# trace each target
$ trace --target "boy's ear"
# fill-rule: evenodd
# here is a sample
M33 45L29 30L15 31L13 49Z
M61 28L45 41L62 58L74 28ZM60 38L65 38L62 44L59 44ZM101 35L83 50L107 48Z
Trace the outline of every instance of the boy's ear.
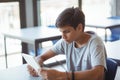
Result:
M83 30L83 27L81 23L79 25L78 23L77 29L81 31Z

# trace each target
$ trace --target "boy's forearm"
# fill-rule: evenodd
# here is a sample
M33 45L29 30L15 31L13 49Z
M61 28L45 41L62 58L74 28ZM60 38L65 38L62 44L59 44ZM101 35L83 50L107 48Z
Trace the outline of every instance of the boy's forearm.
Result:
M56 55L55 54L55 53L50 50L47 51L41 55L40 55L36 57L38 62L40 63L38 64L43 64L44 61Z
M72 73L70 72L60 72L59 76L60 75L57 79L60 80L73 80L71 79L72 77Z

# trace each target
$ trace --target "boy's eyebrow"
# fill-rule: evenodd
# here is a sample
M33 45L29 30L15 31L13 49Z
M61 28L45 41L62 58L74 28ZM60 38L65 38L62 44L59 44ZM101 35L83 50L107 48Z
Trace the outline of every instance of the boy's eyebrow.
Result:
M66 33L70 31L68 30L63 30L65 31L61 31L61 33Z

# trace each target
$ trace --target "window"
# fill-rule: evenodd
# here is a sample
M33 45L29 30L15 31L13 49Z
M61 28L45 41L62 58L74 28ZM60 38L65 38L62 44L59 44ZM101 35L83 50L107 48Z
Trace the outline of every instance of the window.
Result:
M112 15L111 11L112 13L111 8L112 10L111 6L112 4L111 0L88 0L90 1L86 0L82 0L82 9L86 16L86 19L96 19L97 18L98 19L107 17L112 16Z
M22 0L0 0L0 16L1 14L0 19L0 69L2 69L6 68L5 60L3 59L5 59L4 54L5 56L4 51L4 43L3 34L2 36L1 32L8 31L14 29L20 29L21 27L25 27L26 25L25 11L23 10L25 10L24 3L26 1ZM18 65L20 62L18 63L17 60L21 61L22 63L22 61L19 57L18 59L18 55L15 54L21 52L21 41L15 40L16 39L11 39L7 38L6 43L7 41L7 47L8 59L8 63L9 67ZM17 62L17 63L15 63L13 62Z
M65 8L70 7L78 7L78 0L37 0L38 8L38 25L47 26L56 24L55 23L55 21L57 17Z
M90 21L91 21L95 19L96 21L96 19L100 21L101 21L105 18L112 16L114 14L113 11L114 7L113 9L114 5L112 4L114 4L112 0L82 0L82 9L85 14L85 15L87 21L85 22ZM97 30L94 28L85 27L87 28L84 30L95 31L97 34L98 32L98 35L102 37L103 36L105 32L104 31L106 30L102 29L97 29ZM109 30L107 30L108 33L106 34L111 34Z

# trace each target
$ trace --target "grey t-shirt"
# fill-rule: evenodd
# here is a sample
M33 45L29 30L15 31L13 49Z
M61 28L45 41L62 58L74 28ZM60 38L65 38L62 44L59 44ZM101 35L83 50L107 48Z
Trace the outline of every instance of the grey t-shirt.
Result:
M75 71L79 71L86 70L90 69L95 66L100 65L104 66L106 69L106 51L104 45L104 44L101 39L101 38L97 36L98 35L92 33L91 36L91 37L87 44L80 48L76 48L75 46L75 42L73 40L73 42L69 44L67 43L62 39L61 39L50 49L53 51L57 54L65 54L66 56L66 62L68 71L74 70Z

